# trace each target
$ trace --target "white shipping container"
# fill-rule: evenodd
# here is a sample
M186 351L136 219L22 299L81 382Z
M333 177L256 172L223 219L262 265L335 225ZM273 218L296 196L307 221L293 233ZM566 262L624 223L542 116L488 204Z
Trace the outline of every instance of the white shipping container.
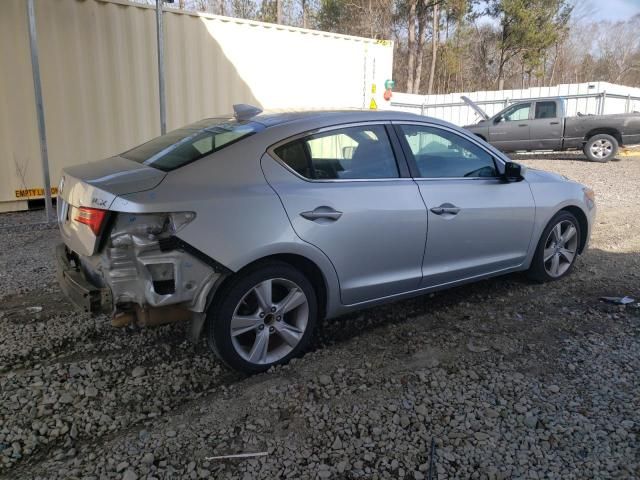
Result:
M165 8L164 18L167 125L169 130L203 118L231 112L234 103L249 103L265 109L369 108L372 102L382 106L385 80L391 79L393 47L392 42L329 33L205 14L188 13ZM52 185L57 185L62 167L113 156L160 134L155 8L122 0L35 0L35 6L44 110ZM26 3L22 0L3 0L0 17L0 49L0 88L4 103L0 113L0 211L27 208L27 199L42 198L43 184L30 57Z

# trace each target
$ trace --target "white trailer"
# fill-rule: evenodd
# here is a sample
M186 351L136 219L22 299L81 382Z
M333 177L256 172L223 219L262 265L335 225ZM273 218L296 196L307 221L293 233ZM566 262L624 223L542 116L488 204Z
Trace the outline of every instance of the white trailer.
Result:
M164 49L167 126L169 130L206 117L231 112L234 103L249 103L264 109L283 109L369 108L372 103L383 105L384 81L391 79L393 42L355 37L205 14L190 13L164 8ZM62 167L110 157L160 134L160 124L156 38L156 12L153 6L119 0L34 0L42 96L52 185L57 185ZM26 209L29 200L42 198L44 191L30 54L27 9L25 0L3 0L0 19L0 61L0 88L4 102L0 114L0 211Z

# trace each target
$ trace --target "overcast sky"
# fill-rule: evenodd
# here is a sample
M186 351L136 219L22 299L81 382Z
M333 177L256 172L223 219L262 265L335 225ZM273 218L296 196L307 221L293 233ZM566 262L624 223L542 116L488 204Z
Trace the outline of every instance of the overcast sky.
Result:
M640 0L569 0L574 5L573 16L574 20L583 20L589 22L596 22L604 20L609 21L623 21L628 20L634 16L640 14ZM481 22L487 22L497 24L496 19L491 19L485 16L481 18ZM485 4L476 4L476 11L482 12Z
M603 19L617 21L626 20L636 14L640 13L640 0L587 0L588 6L587 8L591 13L590 17L594 20Z

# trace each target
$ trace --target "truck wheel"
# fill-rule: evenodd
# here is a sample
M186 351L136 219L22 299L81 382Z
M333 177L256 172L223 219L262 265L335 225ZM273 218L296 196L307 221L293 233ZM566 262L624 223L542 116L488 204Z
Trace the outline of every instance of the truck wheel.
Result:
M246 373L263 372L273 365L286 363L292 358L303 353L309 344L314 331L318 314L317 299L313 286L303 274L288 264L280 262L270 262L258 266L246 272L241 273L228 284L211 306L207 314L207 337L209 348L228 366Z
M599 162L607 162L611 159L614 158L618 151L618 142L614 137L606 134L597 134L588 139L584 146L583 152L590 161Z

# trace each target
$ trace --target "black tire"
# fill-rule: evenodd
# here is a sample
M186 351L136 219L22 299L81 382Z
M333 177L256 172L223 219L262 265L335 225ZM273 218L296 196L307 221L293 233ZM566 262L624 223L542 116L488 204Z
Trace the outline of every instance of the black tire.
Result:
M545 228L539 240L533 260L527 273L530 279L539 282L545 282L554 281L564 277L570 273L575 263L577 257L582 235L579 223L574 215L567 211L560 211L551 219ZM552 230L559 224L566 225L566 222L570 222L575 229L575 241L572 236L571 242L575 242L575 251L571 261L566 269L564 263L561 273L556 276L549 274L548 268L553 265L549 261L545 261L545 249L550 246L548 243ZM566 257L559 253L559 258L566 262Z
M229 367L250 374L265 371L273 365L285 364L292 358L302 355L308 347L315 330L318 315L317 296L312 284L302 273L287 263L275 261L261 264L240 273L227 284L216 294L216 298L207 312L207 340L209 348ZM240 354L234 345L231 322L237 308L254 309L248 303L251 299L245 297L253 295L254 287L272 278L274 285L274 297L278 296L276 290L286 288L276 283L283 281L293 282L304 293L308 307L308 314L302 336L295 347L286 355L272 362L256 363L249 361ZM275 314L267 314L260 332L266 329L275 330ZM239 335L234 338L245 340L243 336L249 336L246 348L257 338L258 330L250 330L245 334ZM289 348L278 332L274 331L273 341L280 341L283 349ZM282 320L278 317L278 326L286 325L286 313L282 313ZM240 302L245 300L241 307ZM262 310L257 305L258 311Z
M605 163L614 158L617 154L619 147L618 141L613 136L606 134L597 134L588 139L583 148L583 151L586 157L591 161L596 162ZM597 147L600 144L607 148L603 149L601 154L594 151L601 150Z

